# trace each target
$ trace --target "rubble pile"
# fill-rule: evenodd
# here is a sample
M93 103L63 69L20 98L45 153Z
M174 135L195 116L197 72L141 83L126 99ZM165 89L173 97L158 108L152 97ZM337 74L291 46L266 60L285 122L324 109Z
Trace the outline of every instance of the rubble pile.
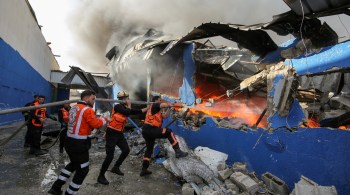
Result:
M189 156L182 158L175 158L175 154L170 144L166 143L163 144L168 157L163 163L164 167L178 178L185 182L182 187L182 195L191 195L195 194L200 195L245 195L268 194L273 194L286 195L290 194L294 195L301 194L338 194L334 186L320 186L306 177L302 176L300 181L295 185L295 189L291 193L286 183L276 176L269 172L263 173L260 180L254 172L250 172L247 168L246 163L239 162L235 162L232 166L228 166L225 162L227 158L226 154L208 148L198 147L193 151L188 148L183 138L176 136L180 144L180 148L184 151L189 152Z

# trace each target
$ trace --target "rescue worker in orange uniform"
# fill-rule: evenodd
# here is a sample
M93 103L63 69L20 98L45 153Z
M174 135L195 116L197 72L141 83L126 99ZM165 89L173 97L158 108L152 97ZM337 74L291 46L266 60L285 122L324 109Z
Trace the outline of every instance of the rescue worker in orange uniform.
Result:
M64 144L64 140L66 136L67 132L69 117L69 111L71 107L70 107L69 103L65 103L61 109L59 110L58 115L58 119L61 124L61 130L59 136L60 136L59 151L61 153L63 153Z
M148 170L155 142L155 139L160 138L167 138L170 142L175 152L176 158L186 157L189 154L180 150L178 142L176 139L174 134L170 128L161 128L163 118L167 118L169 116L170 110L169 108L174 105L171 103L161 103L161 96L153 96L152 102L156 102L151 105L146 114L145 122L142 129L142 134L146 142L146 149L143 160L140 176L148 175L152 173L152 172ZM160 112L162 108L167 108L167 111L164 113Z
M56 121L58 120L53 116L47 114L46 108L37 108L39 109L32 110L30 113L31 122L29 128L30 126L29 132L30 130L31 138L30 149L29 154L35 154L36 156L46 154L47 152L41 149L40 145L41 141L41 137L43 129L43 125L45 122L46 118L49 118ZM41 95L39 95L37 103L36 101L32 106L38 106L44 103L45 99L45 96Z
M29 131L31 127L30 126L31 121L30 118L30 111L23 111L22 114L24 117L26 123L27 121L26 127L27 125L27 131L25 135L24 146L26 148L30 147L32 140L32 135L30 131ZM34 95L34 100L25 104L25 108L26 107L35 105L33 104L38 101L38 99L39 95Z
M67 134L64 144L65 149L69 157L70 161L62 170L58 178L54 183L48 193L53 194L61 194L62 192L61 188L66 182L75 170L75 174L66 191L65 194L76 194L80 188L83 182L89 171L89 150L91 147L91 133L94 128L100 128L104 125L106 125L107 121L105 118L96 118L95 112L92 108L95 102L96 97L94 92L90 90L84 90L81 95L81 100L69 110L69 118Z
M107 128L106 133L106 157L102 165L97 181L102 184L107 185L110 183L105 177L105 173L113 159L116 145L121 149L121 153L118 159L111 170L111 172L120 175L125 175L120 169L121 165L128 155L130 151L127 141L123 135L125 123L126 125L127 117L130 115L145 113L148 109L148 107L141 109L131 109L131 103L129 98L129 94L124 91L120 91L117 95L118 100L125 100L125 103L119 103L115 105L112 111L110 122Z

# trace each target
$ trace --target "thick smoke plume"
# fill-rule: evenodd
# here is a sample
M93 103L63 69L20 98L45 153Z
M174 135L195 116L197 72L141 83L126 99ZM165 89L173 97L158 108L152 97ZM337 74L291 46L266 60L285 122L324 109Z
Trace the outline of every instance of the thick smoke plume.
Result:
M282 1L270 0L209 0L166 1L158 0L150 0L146 1L134 0L83 0L78 8L74 12L70 18L70 30L74 32L76 46L72 53L78 60L84 70L94 72L105 72L109 69L105 66L108 61L104 55L115 45L122 49L135 36L144 34L148 29L153 28L178 37L184 36L191 30L202 23L211 22L247 24L251 24L271 21L273 15L281 13L290 9Z

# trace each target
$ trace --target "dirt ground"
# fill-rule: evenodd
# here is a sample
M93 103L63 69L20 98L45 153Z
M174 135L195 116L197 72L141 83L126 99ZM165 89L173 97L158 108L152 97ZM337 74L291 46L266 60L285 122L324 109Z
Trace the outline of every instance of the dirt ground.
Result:
M38 157L28 154L30 148L23 148L23 143L24 135L26 131L26 126L22 131L2 148L0 152L0 194L47 194L47 192L59 174L61 169L70 161L65 153L59 155L58 148L58 144L53 146L46 155ZM99 143L94 138L92 147L90 151L90 171L81 188L77 194L86 194L103 195L114 194L137 195L158 194L162 195L175 194L181 194L181 186L179 181L161 165L159 165L153 162L149 169L154 173L145 177L140 177L139 174L141 169L142 155L137 156L133 155L138 148L134 148L121 167L121 169L126 175L120 176L107 171L106 176L110 183L107 187L96 182L100 167L105 157L104 143ZM5 138L12 134L22 123L18 123L7 127L0 127L0 143ZM59 129L59 123L49 125L44 131ZM51 137L52 141L48 141L41 146L46 147L50 146L55 138ZM110 167L110 169L120 153L119 148L116 152L114 160ZM68 183L63 188L64 191L67 187Z

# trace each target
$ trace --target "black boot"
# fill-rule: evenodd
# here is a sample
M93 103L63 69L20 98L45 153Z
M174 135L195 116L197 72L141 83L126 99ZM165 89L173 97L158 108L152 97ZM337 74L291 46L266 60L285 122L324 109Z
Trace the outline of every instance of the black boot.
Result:
M109 183L109 182L105 177L104 173L100 173L97 180L98 182L99 183L104 185L108 185Z
M184 152L179 148L175 149L173 150L175 150L175 154L176 158L186 157L188 154L187 152Z
M141 177L147 175L152 174L152 172L147 170L147 168L142 168L142 170L140 174Z
M57 195L61 195L62 194L62 190L60 189L56 189L53 187L47 192L50 194Z
M123 176L124 174L125 173L121 172L118 166L114 166L111 170L111 172L116 174L119 175Z

